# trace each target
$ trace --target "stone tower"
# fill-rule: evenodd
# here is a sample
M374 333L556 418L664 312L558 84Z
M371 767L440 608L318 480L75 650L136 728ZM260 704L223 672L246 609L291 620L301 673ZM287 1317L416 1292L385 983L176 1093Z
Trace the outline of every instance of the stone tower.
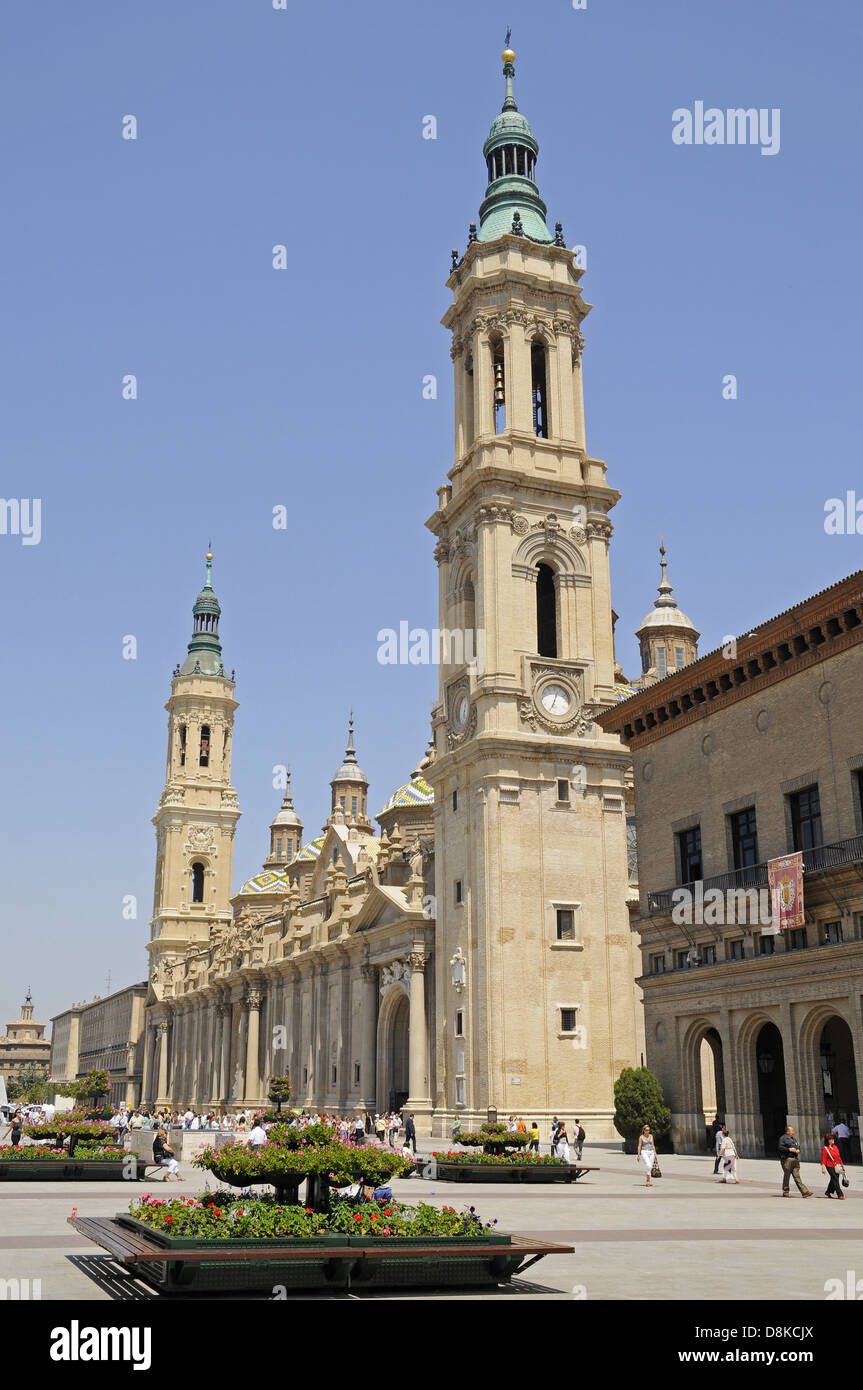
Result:
M613 1080L636 1059L632 950L626 904L625 747L597 727L593 716L615 702L609 563L610 512L620 496L606 481L606 465L587 451L582 392L582 322L589 309L578 286L582 276L558 224L551 234L535 178L538 144L513 95L514 53L504 51L505 100L484 147L489 184L466 251L446 282L455 297L442 322L451 331L455 381L455 461L428 526L438 538L440 657L439 701L433 717L437 753L426 774L435 791L436 1133L445 1133L456 1115L467 1125L485 1118L488 1107L542 1121L555 1114L580 1118L592 1137L612 1136Z
M349 720L348 740L343 761L331 780L331 814L326 824L338 823L347 825L349 829L367 832L373 831L367 812L368 779L358 763L354 740L354 723L352 713Z
M700 635L688 616L680 610L667 575L666 547L660 544L661 580L653 607L643 620L636 633L639 642L641 661L641 678L635 683L640 686L651 684L697 660L698 654L697 643Z
M193 631L184 665L175 669L167 710L169 714L166 784L153 820L158 838L153 913L149 946L151 983L157 1000L163 997L165 984L170 981L172 965L191 947L207 944L215 931L231 922L233 838L240 813L231 778L232 727L235 708L233 677L228 677L223 662L218 626L221 609L211 583L212 555L206 554L206 581L193 606Z
M270 849L263 866L265 870L283 871L291 863L302 848L303 825L300 817L294 807L291 792L291 773L286 772L286 787L281 807L270 825Z

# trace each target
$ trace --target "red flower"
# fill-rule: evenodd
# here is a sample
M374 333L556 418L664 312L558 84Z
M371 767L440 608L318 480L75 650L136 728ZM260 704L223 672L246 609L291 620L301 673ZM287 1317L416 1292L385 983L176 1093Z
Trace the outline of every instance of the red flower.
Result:
M372 1221L380 1219L379 1218L379 1214L377 1213L373 1213L369 1216Z
M357 1213L356 1212L353 1219L356 1221L360 1221L363 1219L362 1218L361 1214Z
M173 1220L173 1217L169 1215L166 1218L166 1222L170 1224Z

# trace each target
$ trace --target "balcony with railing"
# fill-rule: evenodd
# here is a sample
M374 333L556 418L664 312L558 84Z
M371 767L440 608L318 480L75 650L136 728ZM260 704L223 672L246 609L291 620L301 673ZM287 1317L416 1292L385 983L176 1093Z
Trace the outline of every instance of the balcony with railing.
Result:
M713 890L727 892L732 890L768 888L768 866L766 861L759 864L713 876L702 880L685 883L659 892L647 892L647 909L650 914L672 911L673 895L683 889L694 895L699 882L704 893ZM823 873L839 867L863 863L863 834L803 851L804 873L808 875Z

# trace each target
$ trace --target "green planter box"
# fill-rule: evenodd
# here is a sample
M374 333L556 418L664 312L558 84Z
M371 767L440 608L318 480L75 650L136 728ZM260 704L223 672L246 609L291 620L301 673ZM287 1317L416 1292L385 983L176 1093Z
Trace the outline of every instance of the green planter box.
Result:
M133 1155L126 1154L122 1160L45 1160L0 1162L0 1181L140 1181L144 1179L145 1167L143 1161L135 1160Z
M489 1244L507 1246L511 1244L511 1236L502 1234L498 1235L485 1232L481 1237L463 1236L439 1236L429 1235L421 1236L399 1237L349 1236L346 1243L351 1247L380 1247L385 1244L401 1247L434 1245L448 1248L452 1246L467 1247L474 1245Z
M115 1219L123 1228L135 1230L153 1243L172 1250L211 1250L221 1245L231 1249L246 1249L258 1251L263 1255L276 1244L280 1246L303 1248L327 1245L346 1246L349 1239L339 1233L327 1232L308 1237L240 1238L210 1239L206 1238L174 1236L150 1226L127 1214L118 1213Z
M434 1178L426 1179L430 1181L493 1183L532 1183L573 1182L578 1165L539 1165L535 1167L504 1165L439 1164Z

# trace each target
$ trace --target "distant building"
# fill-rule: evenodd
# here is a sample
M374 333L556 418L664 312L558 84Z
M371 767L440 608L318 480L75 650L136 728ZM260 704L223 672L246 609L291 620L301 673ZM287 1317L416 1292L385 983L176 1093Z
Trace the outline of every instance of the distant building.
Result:
M671 1112L675 1145L689 1151L703 1150L706 1125L719 1113L744 1154L773 1154L786 1122L796 1125L806 1158L815 1158L825 1125L844 1113L855 1136L863 1081L863 571L859 571L705 656L681 667L596 717L606 731L618 733L633 751L640 907L632 928L640 936L647 1061L662 1083ZM777 933L768 886L768 860L802 854L805 921Z
M105 1070L112 1088L107 1103L128 1102L134 1106L140 1101L143 1065L143 1044L144 1008L148 983L142 982L116 992L105 998L78 1005L53 1018L53 1040L49 1046L51 1057L51 1075L56 1082L76 1080L93 1070Z
M51 1040L44 1037L46 1025L33 1020L33 1008L31 992L29 988L18 1020L7 1023L7 1033L0 1036L0 1074L7 1083L11 1080L16 1080L21 1073L34 1065L48 1068L51 1054Z

